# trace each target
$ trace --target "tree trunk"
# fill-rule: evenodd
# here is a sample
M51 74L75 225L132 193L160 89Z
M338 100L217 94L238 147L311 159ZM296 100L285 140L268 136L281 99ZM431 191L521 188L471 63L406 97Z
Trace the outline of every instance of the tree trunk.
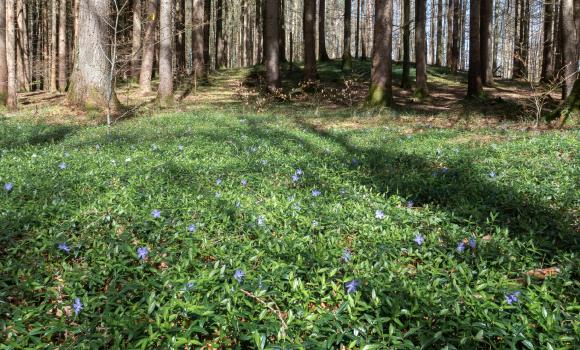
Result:
M6 5L7 1L5 0L0 0L0 102L2 105L6 105L6 101L8 90L8 70L7 63L6 28L6 9L7 9Z
M435 16L435 1L431 0L430 22L430 36L429 55L429 59L431 64L434 64L435 60Z
M280 51L279 56L280 62L287 63L286 54L286 34L285 25L286 27L285 18L285 4L286 0L278 0L280 5L279 14L279 28L278 32L279 36L279 49Z
M403 30L403 66L401 86L404 89L411 89L410 70L410 0L403 0L404 3L403 8L403 18L402 22Z
M111 15L110 1L106 0L81 0L79 8L79 20L82 25L79 26L79 43L77 61L72 76L67 99L72 103L87 109L104 109L109 107L114 111L118 109L119 105L111 79L112 74L109 54L110 46L110 28L107 21Z
M460 13L461 5L460 0L453 0L453 25L452 44L451 55L450 68L453 73L457 73L459 68L460 48Z
M259 64L263 63L263 57L262 53L263 49L263 26L262 21L263 17L262 10L263 7L262 0L256 0L256 9L255 7L256 14L255 19L256 41L256 62Z
M553 80L554 61L553 52L554 19L554 6L555 0L551 1L547 1L544 3L543 44L542 64L541 77L541 82L548 83Z
M267 0L265 8L264 25L264 51L266 71L266 81L268 92L275 93L280 88L279 57L279 22L280 0Z
M159 64L159 77L158 100L161 106L171 105L173 102L173 83L172 60L173 53L172 52L172 0L160 0L160 41Z
M132 7L133 15L132 42L131 65L131 76L134 80L138 77L139 71L139 62L141 46L141 33L142 29L141 8L141 0L133 0L133 9Z
M342 65L342 70L349 73L352 69L351 43L351 9L352 11L351 5L352 5L350 0L345 0L344 21L344 33Z
M216 31L215 29L216 41L215 45L216 49L215 54L216 68L220 69L224 68L225 63L224 60L224 56L225 44L223 34L223 18L224 14L223 7L223 0L217 0L216 7Z
M366 45L367 39L367 33L370 32L367 21L363 19L363 31L361 49L361 59L362 61L366 61L367 57L367 43ZM365 1L367 5L366 12L369 13L370 11L370 1L372 0L363 0L362 8L363 7L364 9L365 5Z
M20 90L30 91L29 60L28 33L26 23L26 7L23 0L17 0L16 6L17 26L17 67L18 85Z
M51 29L50 60L50 92L57 92L57 19L58 9L57 2L60 0L51 0Z
M319 51L319 57L320 61L328 61L329 59L328 53L326 47L326 33L325 29L326 15L326 4L325 0L319 0L319 15L318 29Z
M486 86L493 86L493 45L491 33L492 23L492 18L493 0L479 0L480 4L480 48L481 70L481 76L482 84Z
M443 0L438 0L437 7L437 34L436 38L437 38L436 60L435 64L438 66L441 66L443 61Z
M316 0L304 0L303 19L304 50L304 81L316 80L316 64L315 41L316 4Z
M67 54L66 50L67 46L66 35L66 31L67 7L66 0L60 0L60 6L59 29L59 37L58 58L59 62L58 81L58 88L60 92L65 92L67 85L67 70L68 66L67 59Z
M203 53L203 57L204 63L206 70L210 70L210 56L209 52L210 46L210 32L211 10L211 0L204 0L204 24L203 29L204 33L203 34L204 38Z
M563 66L564 71L563 98L569 97L572 91L577 75L578 65L576 33L574 17L574 0L561 0L562 22Z
M359 51L360 31L360 25L361 5L360 0L357 0L356 24L355 41L355 58L359 59Z
M416 0L415 7L415 45L416 67L416 85L415 96L419 98L423 98L427 96L428 92L426 68L426 35L425 31L426 19L426 0Z
M17 98L17 64L16 49L15 4L15 0L6 0L6 53L8 78L7 81L7 98L6 103L7 107L10 111L14 111L18 109Z
M448 0L447 9L447 30L446 61L446 67L451 68L452 57L453 37L453 14L454 2L459 0Z
M153 71L155 48L155 32L157 20L157 0L146 0L145 19L146 17L145 30L143 41L143 50L139 82L141 91L144 94L151 92L151 82ZM80 0L85 1L87 0Z
M468 89L467 94L468 97L479 97L483 95L483 88L481 76L481 44L480 39L481 31L480 27L481 5L480 0L470 0L470 30L469 53Z
M194 79L197 79L203 76L205 70L204 53L204 0L193 0L192 41L192 67Z
M369 102L374 105L386 105L390 106L392 102L392 30L393 4L392 0L375 0L375 15L374 38L372 59L371 82Z

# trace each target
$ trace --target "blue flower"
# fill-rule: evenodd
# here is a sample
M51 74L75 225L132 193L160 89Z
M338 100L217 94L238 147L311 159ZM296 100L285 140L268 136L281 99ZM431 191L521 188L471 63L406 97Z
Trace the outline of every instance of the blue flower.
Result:
M185 288L185 290L189 290L194 288L195 284L193 281L189 281L191 282L186 283Z
M519 296L521 293L519 291L515 291L515 292L507 294L505 297L506 298L506 302L510 305L519 301L518 295Z
M215 194L215 198L220 198L221 196L221 192L216 192Z
M311 193L313 197L317 197L320 196L321 192L320 190L316 189L315 189L311 191Z
M4 190L10 192L13 188L13 184L9 182L5 184L4 185Z
M312 222L312 226L316 227L320 224L319 223L317 220L313 220Z
M59 168L62 170L66 169L67 165L65 162L61 162L59 165Z
M221 177L220 179L219 177L216 181L216 185L219 185L217 186L221 185L222 181Z
M359 164L359 160L357 158L353 158L351 161L351 163L354 167L355 166Z
M380 210L376 210L375 213L375 218L380 220L384 218L385 216L384 212Z
M292 182L294 182L294 183L299 181L300 177L297 175L293 175L292 178Z
M67 253L69 253L71 249L70 248L66 243L61 243L58 245L58 249Z
M299 176L303 175L303 172L301 168L298 168L297 170L296 168L295 175Z
M241 181L241 185L244 186L248 185L247 184L247 180L246 179L242 179Z
M415 203L414 202L413 200L408 200L406 206L407 204L407 208L413 208Z
M234 274L234 276L233 276L236 281L241 284L245 276L245 274L241 269L237 269Z
M352 254L350 250L346 249L344 249L343 254L341 258L345 263L347 263L351 260L352 256Z
M257 222L258 226L265 226L265 218L263 216L259 216L257 219Z
M194 233L192 232L196 232L196 228L197 229L195 224L191 224L190 226L189 224L188 231Z
M267 165L268 162L266 161L268 160L262 159L261 162L262 165Z
M471 249L476 249L476 244L477 246L476 239L474 238L470 238L468 242Z
M151 213L152 217L155 218L160 218L161 216L161 211L157 209L154 209Z
M488 176L491 178L495 178L497 176L496 172L492 171L488 173Z
M156 151L158 148L158 146L156 144L152 144L151 149L152 151Z
M424 242L424 237L422 235L418 234L417 234L414 239L414 240L420 247Z
M346 290L348 294L356 292L357 289L360 284L361 283L357 280L352 280L346 283L345 284Z
M459 253L463 253L466 247L465 243L462 241L460 242L459 242L456 248L456 251Z
M75 315L79 316L78 315L81 311L83 309L83 305L80 300L79 298L75 298L74 302L72 306L74 310L75 314Z
M102 147L98 144L95 145L96 150L100 150L100 147Z
M178 149L179 151L183 151L184 150L184 146L182 145L178 145Z
M150 250L146 247L139 247L137 250L137 254L139 259L144 260L147 258L149 251Z

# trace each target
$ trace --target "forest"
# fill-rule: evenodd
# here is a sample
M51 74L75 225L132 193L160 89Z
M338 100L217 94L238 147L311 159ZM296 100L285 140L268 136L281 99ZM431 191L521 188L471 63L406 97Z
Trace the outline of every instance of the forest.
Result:
M580 349L580 258L580 161L580 0L0 0L0 349Z

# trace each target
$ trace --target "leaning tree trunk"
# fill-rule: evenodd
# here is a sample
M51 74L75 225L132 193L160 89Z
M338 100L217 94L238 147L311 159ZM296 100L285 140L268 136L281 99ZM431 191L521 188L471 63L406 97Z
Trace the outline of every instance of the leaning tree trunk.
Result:
M349 73L352 69L351 41L351 5L352 5L350 0L346 1L345 0L344 21L344 28L342 65L342 70Z
M304 81L316 80L316 64L315 41L316 4L316 0L304 0L303 19L304 52Z
M574 18L574 6L573 4L574 0L561 0L562 22L562 33L563 55L564 82L563 87L563 97L566 98L570 96L576 79L578 67L576 32Z
M142 20L142 13L141 0L133 0L133 9L132 7L133 14L132 37L131 65L131 79L137 79L139 72L139 63L141 47Z
M80 23L78 37L79 43L77 60L71 77L71 81L67 98L69 102L85 109L97 109L101 110L108 109L114 111L118 110L119 104L113 87L110 57L110 28L107 21L111 15L110 0L81 0L79 8L79 19Z
M481 69L481 76L482 84L486 86L493 86L493 45L491 33L492 23L492 14L493 0L479 0L480 4L480 47Z
M319 50L319 57L320 61L328 61L329 59L328 53L326 47L326 33L325 29L326 15L326 7L325 0L319 0L318 30Z
M7 107L10 111L14 111L18 109L17 100L17 67L16 48L15 5L15 0L6 0L6 44L7 76L7 101L6 103Z
M0 0L0 104L5 105L8 91L8 77L6 37L6 0Z
M416 0L415 7L415 44L416 66L416 85L415 96L419 98L425 98L428 94L426 67L426 34L425 30L426 20L426 0Z
M139 83L141 91L144 94L150 93L152 89L151 86L151 81L153 72L153 68L155 51L155 32L157 20L157 0L146 0L145 18L148 20L145 24L145 31L143 41L143 49ZM85 1L87 0L80 0Z
M193 18L192 25L193 23L192 34L192 67L194 79L197 79L203 76L205 64L204 59L204 0L193 0Z
M403 66L401 86L404 89L411 89L410 70L410 7L410 0L404 0L403 11L403 19L402 23L403 27Z
M371 79L369 102L374 105L391 105L392 101L392 26L393 3L392 0L375 0L375 24L374 28Z
M264 18L264 52L266 71L266 81L268 92L275 93L280 88L279 47L279 23L280 0L267 0L266 2Z
M68 66L67 57L67 53L66 49L67 45L66 24L67 20L67 7L66 0L60 0L59 23L59 39L58 58L59 62L58 73L58 88L60 92L65 92L67 85L67 70Z
M481 59L480 52L481 46L480 39L480 25L481 7L480 0L470 0L470 30L469 53L468 89L467 94L468 97L479 97L483 95L483 91L481 75Z
M165 106L171 105L173 102L173 82L172 59L173 52L172 51L172 0L161 0L160 5L160 40L159 63L159 77L158 100L160 105Z

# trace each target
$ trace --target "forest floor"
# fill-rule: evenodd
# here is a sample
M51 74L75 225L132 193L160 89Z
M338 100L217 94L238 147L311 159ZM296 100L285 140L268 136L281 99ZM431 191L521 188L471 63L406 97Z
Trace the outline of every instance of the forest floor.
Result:
M285 91L275 100L261 94L259 69L224 70L211 75L208 83L187 94L187 85L178 85L181 96L173 108L158 109L154 95L140 97L132 84L118 89L120 101L139 110L107 128L102 118L79 112L62 104L62 95L30 94L21 97L21 111L0 118L0 348L123 349L430 349L579 349L580 245L579 130L535 128L522 106L529 93L523 85L498 83L486 102L461 101L465 88L462 77L451 77L431 68L432 99L421 103L396 89L397 108L364 108L368 67L357 65L346 86L336 62L321 65L322 86L299 87L299 71L285 76Z

